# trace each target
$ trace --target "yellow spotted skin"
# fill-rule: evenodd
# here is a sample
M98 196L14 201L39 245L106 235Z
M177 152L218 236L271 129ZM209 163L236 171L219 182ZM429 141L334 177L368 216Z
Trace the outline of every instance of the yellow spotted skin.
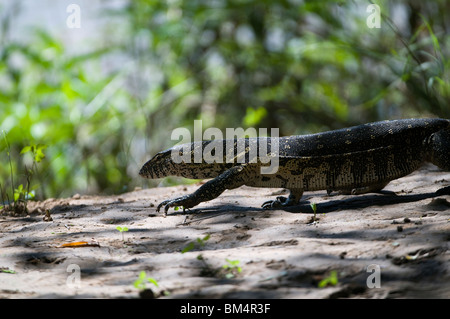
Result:
M157 210L164 206L165 213L170 207L179 206L189 208L218 197L224 190L236 188L244 185L256 187L287 188L291 192L289 198L279 197L263 204L264 208L293 205L298 204L304 191L325 190L329 192L337 190L350 192L356 194L382 189L390 181L409 174L417 169L425 162L430 162L445 170L450 170L450 121L446 119L406 119L370 123L343 129L307 135L282 137L278 138L278 154L271 153L278 158L278 170L272 174L261 174L261 167L270 165L259 157L253 150L263 144L268 145L266 154L274 150L271 138L264 138L206 141L177 146L157 154L142 167L140 175L147 178L159 178L172 175L190 178L213 178L192 194L164 201L158 206ZM215 161L195 160L195 153L213 149L221 151L222 157L217 157ZM177 163L172 158L173 153L182 155L187 148L189 160ZM238 145L246 145L240 149Z

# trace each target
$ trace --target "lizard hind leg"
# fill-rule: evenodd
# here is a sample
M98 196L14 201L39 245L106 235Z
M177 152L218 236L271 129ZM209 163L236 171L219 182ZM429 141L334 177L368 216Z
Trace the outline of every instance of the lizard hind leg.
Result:
M290 193L289 197L279 196L274 200L270 200L263 203L261 207L264 209L268 209L282 207L293 206L298 204L303 194L303 189L289 189Z

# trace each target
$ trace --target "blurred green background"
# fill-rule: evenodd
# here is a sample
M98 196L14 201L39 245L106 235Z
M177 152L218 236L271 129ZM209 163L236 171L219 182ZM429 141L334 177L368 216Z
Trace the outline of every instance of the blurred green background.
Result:
M117 1L79 1L81 28L70 28L67 24L70 14L66 10L71 1L39 1L41 8L36 10L36 1L0 1L0 175L3 192L11 192L11 184L27 184L26 170L33 166L30 153L20 154L24 146L45 144L45 159L37 163L31 186L37 199L71 196L75 194L116 194L140 187L155 186L161 181L144 181L137 174L142 164L157 152L176 144L170 138L172 130L178 127L193 128L193 119L203 119L203 127L234 128L279 128L281 135L311 133L385 119L416 117L450 117L449 103L450 99L450 38L449 1L375 1L381 8L380 28L368 28L367 20L374 11L367 11L370 1L265 0L155 1L151 0ZM33 19L25 18L22 12L31 12Z

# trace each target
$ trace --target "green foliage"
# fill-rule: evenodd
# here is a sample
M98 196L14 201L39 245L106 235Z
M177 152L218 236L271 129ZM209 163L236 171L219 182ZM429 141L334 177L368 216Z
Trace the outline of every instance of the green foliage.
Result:
M133 284L134 287L140 290L142 290L146 289L146 283L150 283L157 287L159 287L159 285L157 281L154 278L150 277L147 276L145 271L141 271L139 275L139 277Z
M315 222L316 218L317 207L316 203L311 203L310 205L313 211L314 215L313 219Z
M242 272L242 268L243 267L239 266L240 262L239 260L232 260L226 259L227 264L223 265L222 268L227 271L226 272L225 277L228 279L234 278L238 273Z
M123 232L127 232L129 229L126 227L117 226L116 229L120 231L122 233Z
M323 288L329 286L334 286L338 284L338 280L337 271L334 270L330 272L330 274L319 282L318 285L319 288Z
M256 109L251 108L247 108L247 112L243 120L243 124L247 127L253 127L258 125L267 115L267 111L264 107L260 107Z
M33 155L33 159L35 163L40 163L45 157L43 150L47 148L47 145L41 145L43 144L36 145L32 144L34 145L26 146L24 147L20 153L21 154L25 154L29 152L31 152Z
M29 151L32 151L34 155L33 160L32 169L28 170L28 168L25 173L27 183L25 187L22 183L15 189L14 176L14 172L12 166L11 154L10 150L10 146L5 132L3 132L5 144L6 144L6 152L8 157L10 169L10 173L11 187L13 196L13 200L11 203L9 199L10 198L3 188L2 184L0 184L0 195L3 203L8 202L8 206L0 205L0 212L5 210L17 214L26 213L28 212L27 203L29 199L33 199L35 196L34 190L30 192L31 181L34 171L36 168L37 163L41 162L45 155L42 150L46 148L45 144L38 147L34 146L36 145L27 146L22 150L21 154L25 154Z
M34 193L30 193L25 190L22 184L20 184L14 191L14 201L17 202L20 200L25 200L34 198Z
M38 26L31 29L25 41L11 35L18 18L6 11L0 18L0 129L8 134L10 147L0 143L0 177L4 189L16 189L9 177L15 175L17 185L26 185L27 174L20 174L29 161L41 164L32 170L39 183L35 198L70 196L76 193L121 193L143 183L137 175L140 166L153 154L176 143L169 138L171 130L178 127L192 128L193 119L202 119L204 127L278 127L281 135L299 134L390 118L421 116L450 117L450 59L450 48L445 1L425 2L419 5L410 1L399 3L375 1L382 8L381 29L369 29L366 24L368 2L336 1L262 1L258 0L176 1L134 0L119 8L99 11L112 20L104 26L100 39L91 39L81 44L81 53L67 41ZM399 10L406 18L391 21ZM148 186L159 182L149 181Z
M203 238L197 238L195 242L191 242L186 246L182 249L181 253L185 253L195 249L197 247L201 248L202 247L206 244L206 242L210 237L210 233Z
M0 267L0 273L3 273L16 274L16 271L10 269L6 267Z
M122 235L122 241L124 241L124 232L127 232L129 229L126 227L117 226L116 228Z

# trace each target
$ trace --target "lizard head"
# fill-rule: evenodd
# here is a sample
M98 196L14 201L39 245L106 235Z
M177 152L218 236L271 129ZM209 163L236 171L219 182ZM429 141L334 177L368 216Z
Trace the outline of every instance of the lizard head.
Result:
M194 147L192 150L192 143L181 144L160 152L144 164L139 173L143 177L151 179L163 178L169 176L179 176L191 178L195 178L195 177L191 170L199 170L200 166L194 164L194 153L198 150ZM197 145L200 151L201 149L201 144Z
M170 158L171 153L170 150L166 150L156 154L156 155L144 164L140 170L139 173L140 176L151 179L162 178L167 176L172 175L169 168L170 167L171 157Z
M164 151L157 153L154 157L144 164L139 173L143 177L153 179L161 178L169 176L179 176L193 179L210 178L215 177L229 167L225 164L217 163L205 163L201 153L204 146L207 142L197 144L192 143L177 145ZM200 160L198 162L197 156Z
M442 169L446 171L450 171L450 127L441 130L435 133L431 136L430 143L430 149L431 147L430 156L430 162Z

